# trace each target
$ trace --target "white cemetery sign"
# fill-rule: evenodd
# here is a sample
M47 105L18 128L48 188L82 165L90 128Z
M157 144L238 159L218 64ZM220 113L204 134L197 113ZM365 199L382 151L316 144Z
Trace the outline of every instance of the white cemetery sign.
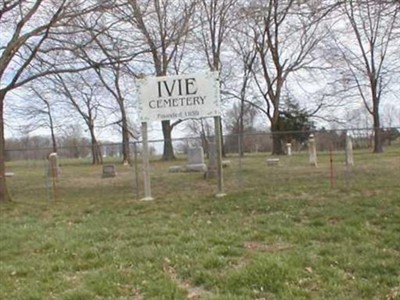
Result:
M203 73L170 76L146 77L138 80L139 115L142 123L143 147L143 167L145 194L143 200L152 200L150 182L147 133L147 122L176 119L214 117L215 128L218 147L218 171L219 175L218 182L218 192L217 197L221 197L226 194L223 191L222 160L221 156L220 117L221 113L219 76L218 72L207 72Z
M179 119L208 117L219 116L221 111L220 104L220 93L218 76L217 72L157 77L148 77L138 80L138 86L139 108L141 122L162 121L162 120Z

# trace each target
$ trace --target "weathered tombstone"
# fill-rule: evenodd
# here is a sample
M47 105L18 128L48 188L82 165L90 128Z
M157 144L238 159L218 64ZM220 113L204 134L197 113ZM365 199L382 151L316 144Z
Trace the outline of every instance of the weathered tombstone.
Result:
M194 148L189 148L188 151L188 159L186 167L187 172L188 171L199 172L203 172L207 171L207 167L205 163L204 162L204 155L203 148L201 147L198 147Z
M104 165L103 168L102 178L106 178L115 177L116 175L116 169L115 165L111 164L112 165Z
M222 163L222 168L226 168L230 166L231 165L231 161L229 160L223 160Z
M287 143L286 145L287 149L287 155L290 156L292 155L292 147L291 143Z
M207 179L211 178L215 178L217 175L217 151L215 142L211 142L208 146L208 151L209 157L207 169L206 176Z
M183 170L182 166L176 165L174 166L170 166L169 168L169 172L172 173L178 173L183 171Z
M108 146L107 145L103 145L102 148L102 153L103 153L102 157L105 158L108 156Z
M346 150L345 154L346 164L348 167L349 165L352 166L354 165L353 154L353 148L352 141L350 136L346 135Z
M314 136L313 134L310 134L308 143L309 155L309 161L310 165L317 167L317 158L316 145L315 141Z
M48 176L50 176L52 178L57 179L59 175L58 162L58 158L57 153L53 153L50 153L48 157Z
M267 165L270 166L279 165L279 160L280 162L279 158L269 158L271 159L267 159Z

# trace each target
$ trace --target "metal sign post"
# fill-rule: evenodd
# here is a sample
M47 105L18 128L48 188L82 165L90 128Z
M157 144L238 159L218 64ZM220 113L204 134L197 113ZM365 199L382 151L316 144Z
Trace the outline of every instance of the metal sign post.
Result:
M150 201L154 199L151 195L151 188L149 164L148 138L147 122L142 122L142 131L143 147L142 152L143 166L144 188L144 198L140 199L143 201Z
M220 125L221 119L218 115L214 117L215 130L216 142L217 160L217 164L218 184L218 191L216 195L216 197L223 197L226 195L224 191L224 187L222 163L222 149L221 136L221 132Z

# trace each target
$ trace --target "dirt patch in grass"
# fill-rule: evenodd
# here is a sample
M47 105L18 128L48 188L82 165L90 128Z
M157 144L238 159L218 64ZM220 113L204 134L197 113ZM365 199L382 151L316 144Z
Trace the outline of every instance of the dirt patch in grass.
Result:
M400 286L393 288L390 292L386 297L387 300L392 300L399 299L400 297Z
M204 297L211 297L212 293L199 286L193 286L189 281L180 279L174 267L173 267L169 264L169 260L165 260L163 266L163 270L172 281L180 288L187 291L187 299L190 300L194 300L201 299Z
M270 244L266 244L254 241L247 241L249 242L245 242L244 247L249 250L252 251L256 250L257 251L274 252L278 252L288 250L292 248L292 246L288 244L282 243Z
M328 218L328 223L331 225L338 225L342 222L342 218L338 217L332 217Z

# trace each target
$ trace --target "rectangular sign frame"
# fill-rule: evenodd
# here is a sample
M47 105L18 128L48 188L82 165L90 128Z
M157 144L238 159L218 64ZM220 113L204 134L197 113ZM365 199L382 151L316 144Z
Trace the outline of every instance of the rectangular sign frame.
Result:
M206 72L204 73L199 73L180 75L152 77L146 77L137 81L138 91L139 107L138 105L140 120L142 122L149 122L176 119L182 119L199 118L221 116L220 86L218 72Z

